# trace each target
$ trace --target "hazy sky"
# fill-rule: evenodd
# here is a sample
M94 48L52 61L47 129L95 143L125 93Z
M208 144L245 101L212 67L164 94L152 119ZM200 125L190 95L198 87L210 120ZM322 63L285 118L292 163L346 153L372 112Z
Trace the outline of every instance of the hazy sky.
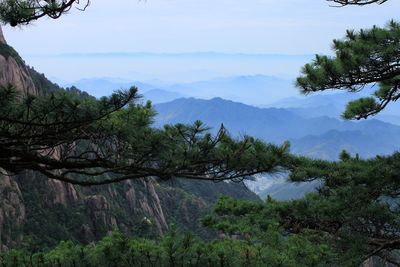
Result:
M323 0L162 0L139 1L135 0L92 0L91 6L84 12L74 10L67 15L55 21L48 19L38 21L26 27L18 28L3 27L8 42L18 50L29 64L51 77L68 80L97 76L108 76L128 78L143 78L174 79L184 72L212 73L216 76L221 75L261 73L291 77L303 62L296 59L291 63L279 64L275 61L250 58L235 61L235 55L231 55L231 59L220 60L206 57L157 59L157 55L139 57L135 54L128 59L108 53L123 52L184 53L203 51L211 51L227 53L311 55L317 53L329 53L332 39L342 37L346 29L356 29L385 24L390 18L397 18L400 7L400 1L393 0L381 6L353 7L339 8L329 7L329 3ZM100 55L87 55L87 53L104 53Z

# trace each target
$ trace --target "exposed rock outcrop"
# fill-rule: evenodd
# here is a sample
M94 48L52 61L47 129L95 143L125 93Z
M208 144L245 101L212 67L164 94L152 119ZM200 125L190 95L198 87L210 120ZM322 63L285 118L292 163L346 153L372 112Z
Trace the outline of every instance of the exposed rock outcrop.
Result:
M86 198L86 203L87 211L90 217L93 227L92 231L95 237L100 238L105 229L106 231L118 228L116 220L112 215L112 208L109 202L104 196L100 195L94 195Z
M396 266L388 262L385 262L381 259L377 257L370 257L370 258L364 261L360 266L361 267L392 267L396 267Z
M67 184L64 183L59 181L53 180L48 180L47 182L50 194L51 192L54 197L53 198L53 204L57 204L55 203L61 204L66 207L68 207L68 205L76 203L79 199L79 197L76 189L73 185Z
M25 217L25 207L20 189L18 184L9 176L1 174L0 177L0 242L0 251L8 249L8 247L17 245L23 240L23 236L20 230L23 226L24 221ZM0 169L1 173L5 173L5 170Z
M1 26L0 27L0 43L5 44L7 44L5 39L4 36Z
M39 91L35 87L27 67L16 51L6 43L6 42L2 31L0 27L0 86L7 86L11 85L15 87L15 89L22 93L27 94L37 95Z
M155 190L154 185L150 179L150 181L146 180L141 180L145 189L145 190L137 192L139 196L138 199L139 205L139 209L143 211L149 218L154 218L158 230L161 235L168 229L168 226L161 205L159 197Z

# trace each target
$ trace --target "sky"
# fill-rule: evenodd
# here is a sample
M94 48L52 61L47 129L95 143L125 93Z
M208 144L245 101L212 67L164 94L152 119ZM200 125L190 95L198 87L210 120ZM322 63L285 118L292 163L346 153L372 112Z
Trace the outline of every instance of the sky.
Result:
M331 53L332 39L343 37L346 29L370 28L373 24L383 26L390 18L397 18L400 7L400 1L392 0L383 5L372 5L364 7L329 7L332 3L322 0L181 0L93 0L85 12L73 10L67 15L57 20L43 19L21 28L2 27L7 41L21 54L28 64L55 80L69 82L85 78L98 77L111 77L132 80L190 81L222 76L261 74L278 76L290 79L295 77L302 65L310 60L315 53Z

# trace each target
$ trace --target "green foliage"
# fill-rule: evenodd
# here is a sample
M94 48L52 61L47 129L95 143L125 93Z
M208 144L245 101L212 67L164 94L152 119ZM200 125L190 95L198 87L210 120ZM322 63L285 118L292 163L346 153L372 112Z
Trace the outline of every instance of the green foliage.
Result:
M311 160L303 157L293 158L290 177L292 181L308 181L322 178L323 182L317 192L308 194L302 199L287 201L278 201L268 198L264 204L238 201L230 198L221 198L215 208L215 213L204 220L205 224L224 232L228 235L238 235L250 240L254 243L270 241L270 247L279 247L282 236L288 242L299 237L305 250L306 246L328 248L333 260L338 262L340 266L357 266L370 256L376 256L386 261L399 262L397 252L400 248L400 208L399 204L400 180L400 152L386 157L378 156L372 159L362 160L357 155L353 157L343 150L339 161L334 162Z
M31 17L34 16L34 10L31 9L31 2L33 2L34 1L29 1L5 0L0 3L0 21L8 23L12 26L14 26L18 25L19 21L25 21Z
M14 27L18 25L23 25L28 24L32 21L36 20L43 17L49 17L54 19L58 18L69 11L74 3L79 4L79 1L75 0L50 0L43 1L29 0L5 0L0 2L0 21ZM90 2L88 0L82 8L84 9L88 6Z
M42 96L23 96L11 87L2 87L0 91L0 136L4 137L0 142L2 153L0 167L10 172L18 173L24 170L36 170L50 178L73 184L86 185L96 185L107 184L124 180L154 176L166 180L176 176L191 179L216 180L231 180L240 181L253 174L277 171L288 156L288 144L279 147L251 137L246 136L239 140L232 138L222 126L216 136L212 136L204 125L198 120L192 125L167 125L162 129L150 127L154 114L150 104L140 105L134 102L138 98L136 87L126 91L119 91L108 97L104 97L98 100L83 94L75 88L65 91L58 91ZM56 151L63 151L55 157Z
M344 119L359 119L374 115L381 111L390 102L396 101L400 96L399 84L400 70L398 63L400 47L400 23L391 20L386 27L382 28L375 26L372 29L356 31L348 31L345 40L333 40L333 48L336 54L335 57L317 55L314 62L305 65L302 70L303 76L297 78L296 84L300 88L302 93L308 94L308 93L330 89L337 89L346 90L352 92L357 92L372 84L379 84L378 88L373 92L371 97L358 99L349 103L343 115Z
M55 92L63 90L62 89L62 88L56 84L53 83L46 78L44 74L39 73L33 68L28 66L28 70L36 89L38 89L40 95L48 95Z
M10 46L4 43L0 43L0 55L4 56L7 60L10 57L14 59L20 66L24 66L24 62L23 60L15 50Z
M336 3L340 5L340 6L355 5L362 6L371 4L376 3L374 4L379 4L379 5L384 3L388 1L389 0L327 0L327 1Z
M249 267L264 266L333 266L333 261L329 259L331 255L327 246L315 246L304 238L297 237L281 238L276 231L270 231L274 236L274 243L267 240L251 244L247 240L228 237L205 242L195 238L189 234L177 234L172 226L169 232L162 240L153 240L133 238L129 238L116 231L105 237L99 242L85 246L77 245L70 241L63 241L55 248L47 252L37 252L32 254L26 251L13 250L6 253L0 254L0 265L6 267L11 266L15 267L28 265L34 267L61 266L70 267L92 267L157 266L163 267L188 266L198 267L203 266L218 267L229 266L234 267L245 266Z
M362 98L352 101L351 101L347 104L346 109L342 114L343 119L351 119L358 115L363 114L371 114L380 108L378 103L375 98L371 97L364 97L366 98Z

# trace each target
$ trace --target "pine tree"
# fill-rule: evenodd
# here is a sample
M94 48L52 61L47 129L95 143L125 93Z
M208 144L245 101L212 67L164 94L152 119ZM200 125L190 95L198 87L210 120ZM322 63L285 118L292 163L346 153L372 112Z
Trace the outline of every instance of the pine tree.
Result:
M388 1L389 0L326 0L329 2L333 2L340 5L340 6L355 5L361 6L365 5L374 4L372 3L378 4L382 4Z
M279 227L281 235L287 238L299 237L304 238L321 247L327 246L333 250L332 256L337 258L340 266L357 266L373 256L380 258L382 263L389 263L395 266L400 266L400 201L400 154L396 153L390 156L379 156L369 160L360 159L358 155L353 157L344 150L340 156L340 160L335 162L308 159L304 157L292 157L292 162L285 165L290 171L290 181L301 182L320 180L322 184L315 193L308 194L304 199L281 202L268 198L264 204L246 203L232 199L222 198L216 206L214 215L207 218L204 223L230 234L254 236L254 243L273 226ZM390 103L398 100L400 96L399 84L400 70L400 24L391 20L383 29L375 26L371 29L357 31L348 31L345 40L335 40L333 45L336 55L332 57L317 55L313 62L304 66L302 76L297 79L297 85L304 94L328 90L346 90L350 92L357 92L371 85L378 85L370 97L356 100L349 103L343 115L344 119L361 119L377 114ZM381 4L387 1L348 1L334 0L333 2L343 5L364 5L374 3Z
M35 0L4 0L0 2L0 20L4 23L6 23L14 27L20 25L24 25L28 24L33 21L37 20L44 17L48 17L53 19L57 19L63 15L68 12L74 7L82 11L84 11L90 4L90 0L78 1L80 0L45 0L41 1Z
M287 201L279 201L269 198L262 204L245 202L228 198L221 198L215 207L214 215L207 217L204 223L230 235L250 236L253 244L264 241L267 237L272 238L270 229L276 229L284 238L297 238L304 241L308 241L318 247L328 247L332 257L332 262L337 262L337 266L358 266L364 261L374 256L385 262L389 262L396 266L400 266L399 250L400 246L400 153L384 157L379 156L368 160L362 160L357 157L351 157L347 152L342 154L342 160L334 162L312 160L302 157L293 160L290 178L293 182L319 180L323 182L316 192L308 194L302 199Z
M333 45L336 54L335 58L321 55L317 55L313 62L304 66L302 70L303 76L297 78L297 85L304 94L331 89L344 90L352 92L357 92L371 85L378 85L370 97L363 98L350 102L347 106L342 116L346 119L358 119L365 118L378 113L386 107L391 102L397 101L400 97L400 67L399 63L400 57L400 23L391 20L386 27L382 28L375 26L371 29L356 31L347 31L345 40L334 40Z
M192 125L166 125L163 129L151 128L154 114L149 102L145 105L136 104L138 90L134 87L127 91L119 91L108 97L98 99L78 95L73 91L58 91L45 96L22 96L11 87L2 87L0 91L0 167L9 173L19 173L25 170L37 171L50 178L78 185L95 185L112 183L124 180L154 176L163 179L178 177L190 179L217 180L240 180L260 172L273 172L288 155L288 146L278 147L250 137L237 140L230 137L226 130L222 127L216 136L212 136L199 120Z

